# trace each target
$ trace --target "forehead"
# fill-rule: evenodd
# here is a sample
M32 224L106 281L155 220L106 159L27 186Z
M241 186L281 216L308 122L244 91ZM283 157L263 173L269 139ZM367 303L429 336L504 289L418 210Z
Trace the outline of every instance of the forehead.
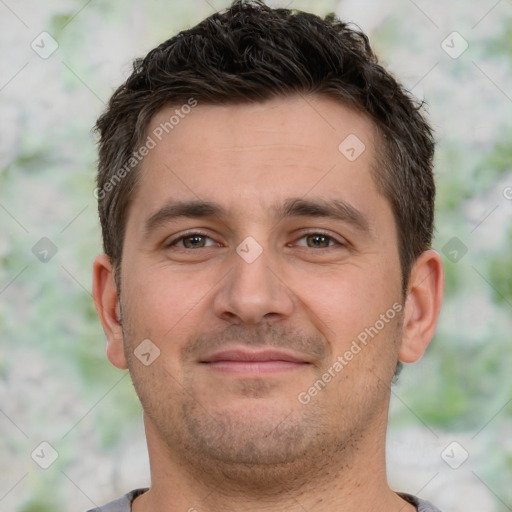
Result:
M245 167L254 172L255 164L272 165L277 160L283 167L289 164L296 166L297 161L305 157L304 166L311 166L316 160L318 171L328 162L339 167L363 169L371 164L374 151L375 130L371 121L362 115L332 99L324 97L293 96L285 98L278 98L261 103L226 105L201 105L185 110L179 106L162 109L152 119L148 128L148 135L153 138L156 145L145 158L142 166L143 170L154 169L156 165L164 163L184 164L189 168L200 162L204 171L209 170L211 164L230 161L230 171L242 172ZM216 168L216 173L219 177L222 169ZM247 161L247 154L256 160ZM350 162L364 149L359 157Z
M190 108L185 104L162 109L152 118L148 127L148 133L160 147L171 143L179 147L179 153L193 158L205 151L220 150L241 151L248 149L263 149L270 156L281 149L286 145L295 152L327 151L329 155L336 159L343 156L350 161L366 146L369 150L365 155L366 159L373 153L375 131L372 121L366 116L329 97L317 96L294 95L294 96L276 98L259 103L248 103L220 105L202 104L198 102L194 108ZM353 146L357 150L356 154L342 152ZM146 161L151 161L159 151L152 151ZM349 138L347 147L338 145Z
M147 132L153 146L142 162L140 183L134 195L129 218L145 219L169 200L208 200L222 204L236 219L260 217L271 212L271 207L290 198L313 196L328 199L340 199L365 212L370 217L377 217L384 200L377 192L370 172L374 163L376 131L368 118L330 98L306 96L273 99L262 103L226 105L203 105L199 103L193 108L170 107L161 110L151 120Z

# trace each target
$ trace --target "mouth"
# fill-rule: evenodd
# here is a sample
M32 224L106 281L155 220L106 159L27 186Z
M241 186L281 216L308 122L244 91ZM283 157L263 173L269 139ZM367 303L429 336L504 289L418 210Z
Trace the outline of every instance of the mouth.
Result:
M240 349L236 350L228 350L216 353L199 362L209 369L215 371L239 374L248 374L252 375L267 374L292 371L300 369L312 364L302 358L293 354L282 351L269 350L259 351L250 351L246 349Z

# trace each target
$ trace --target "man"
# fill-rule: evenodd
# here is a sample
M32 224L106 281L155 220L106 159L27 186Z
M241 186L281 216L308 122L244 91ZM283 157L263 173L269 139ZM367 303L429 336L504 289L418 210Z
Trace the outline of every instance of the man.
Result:
M94 262L93 295L107 339L107 357L117 368L128 368L142 405L151 469L151 488L136 490L97 510L112 511L330 511L431 512L439 509L411 495L392 491L386 480L385 441L391 382L401 363L419 360L434 334L442 299L443 273L440 255L431 249L435 187L432 174L433 138L417 104L378 63L365 36L330 15L325 18L238 0L226 10L175 36L135 63L133 74L115 93L97 125L100 134L97 196L105 250Z

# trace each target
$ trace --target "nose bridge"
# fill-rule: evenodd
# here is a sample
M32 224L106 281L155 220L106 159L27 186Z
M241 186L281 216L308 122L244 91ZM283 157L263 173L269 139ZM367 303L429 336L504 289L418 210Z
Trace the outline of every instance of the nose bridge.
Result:
M279 265L278 254L274 259L272 251L261 244L253 237L248 236L236 247L236 251L232 254L230 263L231 269L217 294L215 301L215 307L217 315L225 317L237 316L243 323L259 323L267 314L282 315L290 315L293 306L289 290L279 277L278 269Z

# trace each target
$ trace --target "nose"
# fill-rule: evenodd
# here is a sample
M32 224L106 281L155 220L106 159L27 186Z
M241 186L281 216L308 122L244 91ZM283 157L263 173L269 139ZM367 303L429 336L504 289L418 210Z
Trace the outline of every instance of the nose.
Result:
M290 316L293 310L293 292L284 281L277 256L272 256L270 250L264 249L254 260L250 253L255 247L249 247L248 257L243 253L243 246L241 252L234 252L231 259L232 266L214 297L213 307L216 315L226 321L247 324L257 324L266 320L284 318Z

